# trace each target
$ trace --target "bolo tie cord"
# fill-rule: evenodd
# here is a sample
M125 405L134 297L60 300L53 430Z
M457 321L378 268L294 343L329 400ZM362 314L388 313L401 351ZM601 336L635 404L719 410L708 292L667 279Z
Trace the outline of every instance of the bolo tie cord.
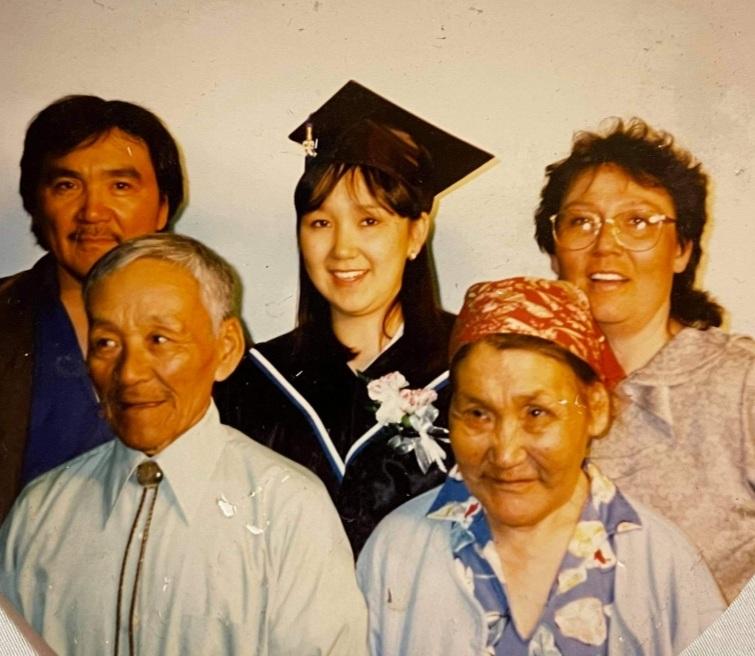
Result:
M122 605L123 587L129 552L147 494L151 488L154 492L150 502L140 547L129 610L128 636L129 640L129 652L132 656L135 654L134 619L139 581L145 554L146 546L158 491L158 486L163 476L159 466L153 461L147 461L139 465L137 469L137 480L143 487L142 493L137 511L131 528L126 547L119 576L116 612L116 630L114 644L114 656L118 656L119 652L121 612Z

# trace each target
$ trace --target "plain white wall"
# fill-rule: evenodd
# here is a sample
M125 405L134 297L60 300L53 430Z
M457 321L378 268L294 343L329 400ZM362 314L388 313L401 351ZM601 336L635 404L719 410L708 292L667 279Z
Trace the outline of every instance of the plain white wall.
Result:
M713 180L712 225L703 284L731 311L731 329L755 333L755 305L751 301L755 189L755 23L750 2L687 0L665 2L631 1L399 0L377 2L334 0L193 0L182 2L155 0L2 0L0 18L0 276L29 267L39 255L16 191L24 128L33 115L52 100L69 93L89 93L141 103L162 117L183 148L190 184L190 204L177 228L212 245L240 270L246 286L245 315L257 340L269 338L293 327L296 290L293 189L302 168L302 153L285 135L351 77L448 130L496 154L499 163L443 199L437 219L434 248L445 307L457 311L465 288L476 280L527 274L551 276L548 263L532 242L532 219L546 164L567 154L573 130L596 127L603 117L637 115L674 133L703 163Z

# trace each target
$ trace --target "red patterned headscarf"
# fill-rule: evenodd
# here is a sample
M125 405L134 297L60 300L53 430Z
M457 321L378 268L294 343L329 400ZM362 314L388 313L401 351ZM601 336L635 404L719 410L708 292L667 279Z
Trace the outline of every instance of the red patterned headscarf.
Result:
M533 336L548 340L564 348L590 365L604 384L611 390L625 375L591 313L588 299L582 291L569 282L522 277L517 277L499 281L478 283L471 286L466 294L463 306L457 318L450 339L449 354L450 360L462 346L496 333L513 333Z

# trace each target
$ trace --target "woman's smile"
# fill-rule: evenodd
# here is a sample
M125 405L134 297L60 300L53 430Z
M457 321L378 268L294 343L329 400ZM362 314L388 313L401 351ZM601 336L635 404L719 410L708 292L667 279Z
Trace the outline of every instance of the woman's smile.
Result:
M656 317L668 315L673 274L683 271L689 258L689 248L680 247L673 224L664 225L657 244L648 250L632 251L622 246L604 226L594 243L586 248L571 250L556 245L555 261L559 276L583 289L589 297L595 318L610 338L618 333L635 333ZM605 217L637 207L669 216L676 215L673 200L665 189L655 186L643 186L617 165L606 164L595 169L587 170L575 178L562 202L562 208L575 207L583 208Z
M588 295L594 294L609 293L616 292L624 288L631 282L630 278L616 271L608 270L600 270L588 273L587 280L587 289L584 289Z
M342 177L320 207L304 215L300 223L299 236L300 248L308 276L316 288L329 304L333 319L345 318L368 317L380 323L394 304L401 289L405 266L410 254L418 252L424 241L425 235L421 221L412 221L393 212L380 204L371 194L360 171Z
M354 285L364 279L368 272L368 269L355 269L353 270L335 270L331 271L331 275L335 278L336 284L348 286Z

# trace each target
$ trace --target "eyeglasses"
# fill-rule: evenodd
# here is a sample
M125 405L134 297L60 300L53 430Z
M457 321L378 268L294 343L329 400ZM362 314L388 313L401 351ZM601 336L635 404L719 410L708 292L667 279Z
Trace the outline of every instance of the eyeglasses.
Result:
M597 214L579 210L567 210L550 216L554 238L559 246L568 250L581 250L593 245L597 240L603 225L608 223L612 228L614 237L621 246L632 251L646 251L655 247L659 240L664 223L676 223L676 219L649 211L634 210L621 213L606 219Z

